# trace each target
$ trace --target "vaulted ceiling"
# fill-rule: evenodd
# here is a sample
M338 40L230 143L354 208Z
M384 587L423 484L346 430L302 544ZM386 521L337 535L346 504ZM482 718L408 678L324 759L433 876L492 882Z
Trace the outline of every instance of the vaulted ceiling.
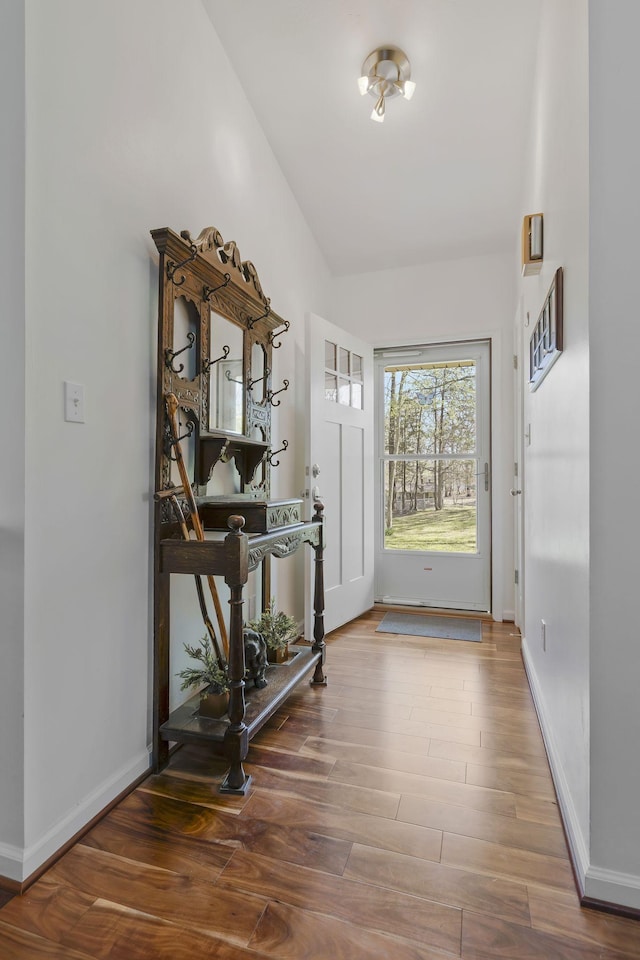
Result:
M538 32L539 0L222 0L202 0L208 14L332 272L340 275L484 253L511 252L517 235ZM384 124L369 120L374 100L360 95L357 86L363 60L375 47L393 43L407 53L417 87L411 103L397 98L388 104Z

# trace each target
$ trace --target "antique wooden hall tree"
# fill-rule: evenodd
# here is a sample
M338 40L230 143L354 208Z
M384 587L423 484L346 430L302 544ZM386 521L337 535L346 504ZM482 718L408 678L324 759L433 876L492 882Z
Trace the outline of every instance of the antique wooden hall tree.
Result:
M271 412L290 383L272 389L272 358L290 324L271 309L252 263L242 260L235 242L224 242L216 228L205 228L196 239L163 227L151 232L159 254L159 301L155 494L154 605L154 767L157 771L167 764L169 742L205 742L226 755L231 766L220 790L244 794L250 781L242 766L252 737L303 678L312 673L312 684L324 684L323 563L322 504L316 504L313 520L304 521L302 500L270 500L270 472L287 443L274 452L271 445ZM280 667L269 667L266 688L245 690L244 591L251 571L257 571L262 607L270 600L270 557L286 558L306 542L315 556L314 644L293 646L293 657ZM192 641L193 637L170 637L170 579L177 573L195 578L197 598L211 634L227 652L230 687L228 716L217 720L200 717L197 696L169 713L171 643ZM230 591L228 631L222 615L214 578L223 578ZM215 637L206 609L203 583L208 581L218 618ZM223 476L222 493L215 483L216 469Z

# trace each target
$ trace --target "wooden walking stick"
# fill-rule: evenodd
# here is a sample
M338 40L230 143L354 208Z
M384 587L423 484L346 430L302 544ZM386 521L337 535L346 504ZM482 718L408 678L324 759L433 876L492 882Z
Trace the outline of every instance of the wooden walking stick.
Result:
M212 644L220 669L224 672L227 667L227 662L222 654L215 630L209 616L200 575L195 574L194 578L201 614ZM178 500L178 495L184 495L184 486L179 486L156 492L154 499L158 501L168 500L171 504L185 540L191 541L191 537L184 514Z
M226 659L222 654L213 625L209 617L200 575L195 574L194 577L201 614L212 643L220 669L224 671L227 665ZM181 528L184 537L187 541L191 539L184 515L182 509L175 493L169 498Z
M169 393L164 396L171 431L176 460L185 496L189 506L192 526L197 540L201 542L205 540L204 530L201 523L195 498L184 461L180 443L177 416L179 403L174 393ZM215 582L212 575L208 575L207 580L213 601L225 656L228 661L229 654L229 644L227 631Z

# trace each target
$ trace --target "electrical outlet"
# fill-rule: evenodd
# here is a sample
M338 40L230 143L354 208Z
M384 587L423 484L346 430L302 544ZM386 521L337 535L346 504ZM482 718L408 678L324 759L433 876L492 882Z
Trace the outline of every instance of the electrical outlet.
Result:
M546 652L546 623L542 618L540 622L541 632L541 640L543 652Z
M84 407L84 386L80 384L64 381L64 406L65 414L64 419L68 422L85 422Z

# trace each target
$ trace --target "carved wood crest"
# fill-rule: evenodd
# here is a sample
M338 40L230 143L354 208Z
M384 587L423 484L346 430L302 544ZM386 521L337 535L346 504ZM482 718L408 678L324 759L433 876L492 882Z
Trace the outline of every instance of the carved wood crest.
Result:
M199 254L214 263L218 262L231 267L236 273L231 277L237 281L249 284L263 303L269 305L269 299L265 297L255 266L251 261L242 261L239 249L235 241L225 242L217 228L211 226L203 229L195 240L191 237L190 231L183 229L179 235L191 245L196 248Z

